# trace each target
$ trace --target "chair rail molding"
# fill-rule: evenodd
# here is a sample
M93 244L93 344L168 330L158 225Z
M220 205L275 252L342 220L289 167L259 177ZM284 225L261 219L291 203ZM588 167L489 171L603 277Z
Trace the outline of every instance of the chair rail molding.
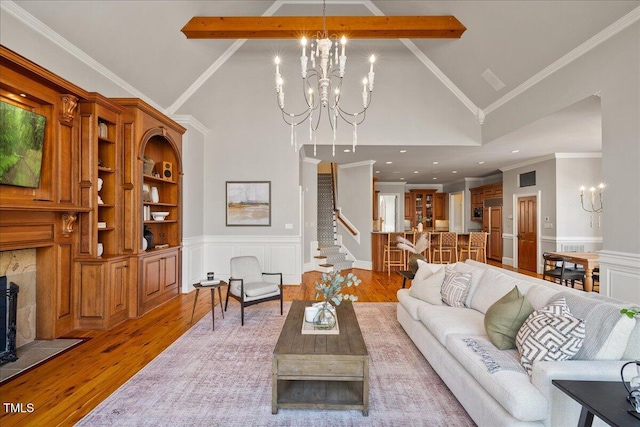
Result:
M283 274L283 284L301 284L303 262L302 257L302 238L299 234L295 236L285 235L205 235L204 240L204 265L208 271L214 271L217 277L228 279L230 272L230 261L232 257L249 255L257 257L264 272L279 272Z
M640 304L640 254L603 250L599 252L600 276L600 293L610 297L628 301L634 304Z

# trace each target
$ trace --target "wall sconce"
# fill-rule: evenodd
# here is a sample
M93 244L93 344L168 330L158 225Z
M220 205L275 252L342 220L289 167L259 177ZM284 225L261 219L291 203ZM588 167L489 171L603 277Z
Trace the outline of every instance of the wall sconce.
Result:
M597 188L592 186L589 190L590 194L590 209L586 208L584 204L584 194L586 189L584 186L580 187L580 196L582 208L586 211L592 213L599 213L603 211L603 196L604 184L600 183ZM599 207L596 207L596 192L597 190L599 201Z

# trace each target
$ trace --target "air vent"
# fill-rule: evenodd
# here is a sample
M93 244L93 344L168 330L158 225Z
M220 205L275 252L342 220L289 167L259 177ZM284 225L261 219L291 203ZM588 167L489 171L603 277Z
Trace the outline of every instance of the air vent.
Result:
M584 252L584 245L578 244L562 244L562 252Z
M502 89L506 86L490 69L486 69L481 75L496 91L500 91Z

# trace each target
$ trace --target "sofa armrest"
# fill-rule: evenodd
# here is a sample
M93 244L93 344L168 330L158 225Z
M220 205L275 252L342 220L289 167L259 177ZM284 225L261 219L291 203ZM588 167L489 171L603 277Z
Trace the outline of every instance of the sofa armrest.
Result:
M616 381L620 381L620 369L626 361L614 360L570 360L561 362L547 361L534 363L531 378L532 383L547 399L549 403L549 412L545 425L576 425L581 407L578 403L552 384L552 380Z

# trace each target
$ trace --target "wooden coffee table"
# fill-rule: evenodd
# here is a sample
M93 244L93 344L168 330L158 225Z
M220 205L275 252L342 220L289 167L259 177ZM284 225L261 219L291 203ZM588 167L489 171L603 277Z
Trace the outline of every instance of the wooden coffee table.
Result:
M369 355L351 302L344 302L336 308L340 333L336 335L301 334L305 306L311 305L313 301L293 301L273 354L272 379L272 413L277 414L279 408L298 409L316 409L361 410L364 416L368 416L369 402Z

